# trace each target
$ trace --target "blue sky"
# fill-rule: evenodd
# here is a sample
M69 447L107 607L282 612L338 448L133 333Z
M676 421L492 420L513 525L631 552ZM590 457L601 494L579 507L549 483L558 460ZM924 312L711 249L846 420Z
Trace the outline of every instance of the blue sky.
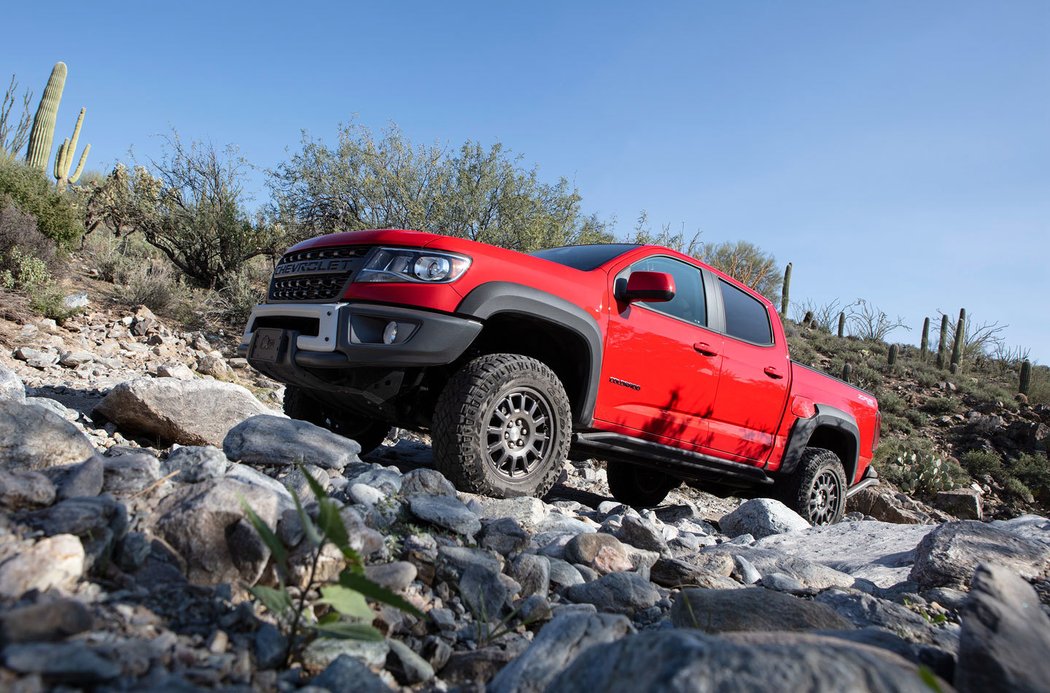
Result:
M1042 303L1050 293L1050 8L1046 1L956 2L666 2L647 7L637 2L393 2L18 3L4 9L7 31L0 47L0 78L13 73L39 97L54 61L70 66L56 138L71 130L80 106L88 108L81 141L93 143L89 168L106 170L133 150L140 159L158 153L161 134L175 127L184 138L236 144L250 163L271 168L298 147L301 131L332 141L338 125L353 118L375 130L396 122L413 141L457 146L466 139L503 143L552 180L564 175L579 187L586 211L617 220L619 234L628 234L642 209L653 224L703 232L703 241L748 240L794 266L792 298L820 303L865 298L913 327L891 337L917 343L922 317L966 307L976 322L1001 322L1010 345L1028 348L1043 363L1050 361L1050 324Z

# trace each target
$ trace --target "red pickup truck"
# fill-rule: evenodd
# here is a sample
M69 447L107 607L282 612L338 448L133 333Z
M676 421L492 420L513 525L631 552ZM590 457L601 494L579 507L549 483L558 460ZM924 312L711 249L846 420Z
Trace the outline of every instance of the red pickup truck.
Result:
M873 395L791 361L780 319L768 300L716 269L668 248L627 244L569 246L525 254L467 240L408 230L370 230L325 235L291 247L276 266L266 302L253 309L239 349L256 369L287 385L284 411L359 441L365 453L379 444L391 426L430 431L436 467L462 490L497 496L542 495L550 491L566 458L606 460L611 491L617 499L635 506L655 506L682 481L716 493L778 497L814 524L835 522L843 515L847 496L878 480L870 465L881 421Z

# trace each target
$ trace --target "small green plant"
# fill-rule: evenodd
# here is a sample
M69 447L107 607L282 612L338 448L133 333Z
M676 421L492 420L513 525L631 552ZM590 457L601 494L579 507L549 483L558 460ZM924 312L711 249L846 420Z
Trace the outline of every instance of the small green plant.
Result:
M249 588L250 593L272 613L288 637L285 661L289 661L300 651L308 638L321 637L361 640L382 640L382 634L370 624L374 615L366 599L383 603L420 618L424 615L405 599L367 578L364 573L364 563L360 554L351 547L347 530L335 501L329 498L320 484L302 465L298 465L317 501L318 508L316 522L305 510L296 490L290 489L304 532L304 540L311 544L310 565L306 580L296 601L288 587L291 571L289 550L264 521L242 500L242 506L252 525L270 551L278 579L277 588L258 585ZM316 577L323 550L329 542L339 550L347 563L334 584L319 585ZM307 604L308 595L319 589L321 597L312 605ZM327 606L327 612L319 618L315 617L314 605Z
M957 404L953 399L948 397L934 397L929 399L920 406L921 410L933 415L944 415L956 412Z

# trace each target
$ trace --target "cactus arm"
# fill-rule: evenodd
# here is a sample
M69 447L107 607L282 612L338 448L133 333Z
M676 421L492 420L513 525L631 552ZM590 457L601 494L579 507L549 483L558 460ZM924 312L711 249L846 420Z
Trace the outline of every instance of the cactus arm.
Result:
M85 146L77 166L73 174L69 179L69 183L76 183L79 179L82 173L89 153L92 145L90 143Z

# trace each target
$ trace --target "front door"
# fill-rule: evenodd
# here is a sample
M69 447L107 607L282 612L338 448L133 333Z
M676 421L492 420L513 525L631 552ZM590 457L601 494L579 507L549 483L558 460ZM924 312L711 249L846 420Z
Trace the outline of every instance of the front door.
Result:
M595 419L612 430L690 449L706 447L708 432L707 419L714 406L722 360L723 336L707 328L707 303L700 268L670 257L657 256L643 259L616 273L614 282L625 283L631 271L653 271L670 273L675 280L675 295L669 302L626 302L614 300L611 305Z

